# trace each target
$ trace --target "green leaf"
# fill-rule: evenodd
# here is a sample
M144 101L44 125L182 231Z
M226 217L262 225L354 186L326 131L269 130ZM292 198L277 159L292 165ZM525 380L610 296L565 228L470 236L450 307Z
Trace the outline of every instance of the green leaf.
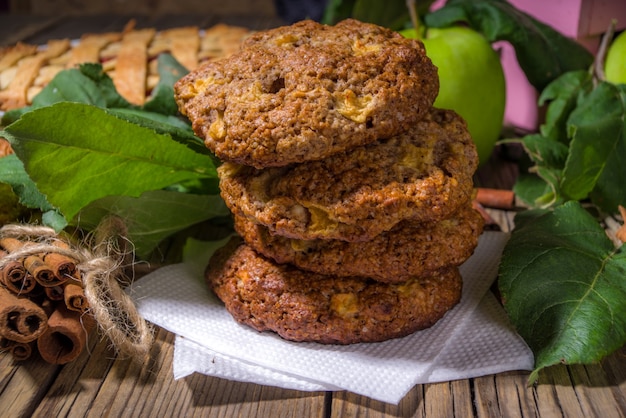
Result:
M571 112L575 109L578 100L581 94L589 92L593 88L592 75L587 71L573 71L564 74L549 84L540 95L539 100L539 105L542 106L549 102L546 112L545 122L540 128L540 132L544 136L554 140L559 141L565 144L569 144L570 138L567 131L567 120Z
M203 140L195 135L189 123L175 116L129 108L115 108L113 109L108 109L107 112L134 124L151 129L158 133L170 135L174 140L183 144L198 153L209 155L213 155L209 149L204 144ZM213 162L218 163L217 157Z
M157 69L159 76L159 81L152 93L150 98L142 107L145 111L160 113L166 115L176 115L178 112L178 106L174 97L174 84L181 78L188 73L188 70L183 66L170 54L163 53L158 55L157 62Z
M616 150L608 156L604 170L598 179L594 188L589 195L591 201L607 213L612 214L617 213L619 205L626 207L626 177L626 168L624 164L624 157L626 154L626 141L619 141Z
M126 222L128 229L128 237L133 244L137 255L141 258L145 259L163 239L197 223L216 217L227 216L229 212L225 204L219 195L199 195L185 194L173 191L156 190L145 192L138 197L122 196L107 196L91 203L82 210L72 222L87 230L95 228L103 218L109 215L117 215Z
M106 106L106 100L96 83L78 69L68 69L58 73L33 99L31 108L38 108L51 105L63 101L69 101L92 104L101 107Z
M94 63L86 63L79 66L80 71L91 80L96 86L105 100L105 104L104 107L126 108L135 107L118 93L113 81L107 73L103 69L102 65ZM65 89L66 85L60 87ZM80 101L80 102L87 103L87 102Z
M560 75L570 71L587 69L593 64L593 55L577 42L564 36L557 31L520 10L504 0L449 0L444 7L425 16L424 20L428 26L437 27L451 26L461 21L483 34L490 42L507 41L513 46L519 63L530 83L540 91Z
M591 93L584 98L572 112L568 120L568 132L572 138L569 155L563 171L562 182L560 188L567 198L575 200L581 200L587 197L594 188L598 180L606 168L610 155L616 157L618 149L624 149L624 143L626 139L626 85L618 86L610 83L602 82ZM610 177L623 178L626 166L613 163ZM617 207L613 207L612 212L616 211ZM625 154L621 154L621 160Z
M347 18L351 17L352 13L356 0L329 0L324 10L324 13L321 22L325 24L332 25L338 22Z
M528 211L517 225L503 251L498 281L505 308L517 330L533 351L535 358L535 369L530 376L530 382L534 381L542 368L557 364L589 364L597 361L626 344L626 246L616 249L596 220L584 210L578 202L569 202L550 211Z
M539 134L531 134L522 138L521 142L528 156L537 164L545 167L562 169L565 164L569 150L567 146L561 143Z
M23 164L15 154L11 154L4 157L0 158L0 183L4 183L10 185L15 193L19 198L19 203L31 209L38 209L42 211L47 211L55 208L47 201L46 196L41 193L24 168Z
M569 151L568 147L564 144L538 134L531 134L522 138L521 141L525 151L535 165L529 169L531 176L521 176L517 179L515 187L516 192L520 193L519 197L532 207L546 207L554 205L561 202L560 181L561 183L562 170L566 160ZM543 185L538 183L543 181Z
M408 21L410 21L410 15L405 0L389 0L384 2L372 0L357 0L352 11L352 17L361 21L373 23L396 30L400 30L405 28Z
M55 210L48 210L42 214L42 221L43 225L53 228L57 233L63 230L68 224L68 223L64 216Z
M17 121L5 128L3 134L11 143L27 172L50 203L59 209L68 219L72 219L85 205L104 196L115 195L138 196L145 191L161 189L176 183L195 181L216 177L216 170L211 157L199 154L176 142L168 135L163 135L108 114L105 110L89 105L65 102L27 112Z
M516 197L522 202L530 207L543 206L543 202L547 200L551 201L552 197L549 196L553 191L544 179L535 174L522 173L518 178L513 188Z
M199 280L203 280L205 270L209 260L217 250L227 244L234 234L232 234L218 240L207 241L190 238L187 239L184 245L182 253L182 260L191 271L195 274L191 275Z
M560 191L559 186L562 170L548 167L537 166L532 169L546 184L548 192L536 199L533 206L540 208L546 208L563 202Z
M19 199L12 189L10 185L0 182L0 226L14 222L19 218L23 211L24 207L19 204ZM2 171L0 167L0 173Z
M365 22L377 24L395 30L401 30L411 26L409 11L406 0L390 0L383 2L379 0L330 0L325 8L324 15L321 21L326 24L334 24L346 18L353 18ZM416 2L418 14L420 16L427 13L434 0L425 0Z

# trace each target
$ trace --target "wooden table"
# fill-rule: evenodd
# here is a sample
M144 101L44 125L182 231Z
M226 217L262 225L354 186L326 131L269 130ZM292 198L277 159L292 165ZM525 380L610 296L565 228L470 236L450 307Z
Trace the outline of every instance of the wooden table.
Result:
M8 354L0 354L0 415L8 417L36 416L107 417L127 416L156 417L182 416L231 417L444 417L626 417L626 348L617 351L599 364L584 366L578 365L553 367L541 373L538 385L527 386L528 372L515 371L463 380L432 384L416 385L398 405L390 405L348 392L304 392L230 381L197 374L175 381L172 374L172 364L174 335L162 329L156 329L156 340L148 360L140 362L119 357L97 333L92 333L88 348L78 359L64 366L47 364L36 356L23 363L16 363ZM0 15L0 44L11 44L21 40L41 44L51 38L70 37L77 38L84 32L121 30L129 17L99 16L79 19ZM193 24L207 27L218 22L245 25L252 28L262 28L280 24L278 20L252 18L248 16L175 16L166 18L137 18L139 24L149 25L160 29ZM477 173L476 184L485 187L510 188L517 173L515 164L496 152L490 162ZM504 232L512 229L514 213L491 209L489 213Z

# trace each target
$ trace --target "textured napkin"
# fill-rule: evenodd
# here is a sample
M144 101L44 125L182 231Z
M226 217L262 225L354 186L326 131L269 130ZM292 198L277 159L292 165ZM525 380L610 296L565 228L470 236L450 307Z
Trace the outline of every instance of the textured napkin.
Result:
M468 378L510 370L531 370L533 365L532 353L512 328L496 299L488 290L496 277L499 260L508 235L500 232L485 231L481 237L473 256L460 267L464 282L461 302L432 327L405 337L378 343L364 343L344 346L288 342L272 333L261 333L236 323L204 283L202 272L210 254L206 252L191 253L183 263L164 267L135 282L128 290L143 317L177 335L174 358L174 374L177 379L196 372L228 379L302 390L346 390L385 402L397 404L415 384ZM216 248L225 243L218 242Z

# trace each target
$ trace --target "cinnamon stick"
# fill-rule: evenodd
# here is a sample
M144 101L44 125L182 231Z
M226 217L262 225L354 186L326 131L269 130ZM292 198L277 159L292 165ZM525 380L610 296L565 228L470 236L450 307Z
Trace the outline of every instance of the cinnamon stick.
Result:
M40 337L46 329L48 317L42 308L29 299L18 297L2 287L0 287L0 336L15 341L25 343L32 341Z
M51 269L55 276L59 281L64 282L69 279L76 277L77 271L76 262L71 258L65 255L57 253L52 252L45 255L43 260L47 266Z
M27 343L22 343L10 340L0 337L0 352L9 352L13 357L17 361L23 361L29 358L32 354L33 342Z
M51 286L59 284L68 279L66 278L57 278L55 275L53 270L44 262L43 258L38 255L29 255L24 258L23 263L24 267L35 279L38 282L43 286ZM6 249L10 253L18 251L24 247L29 245L33 245L35 243L21 241L14 238L7 237L0 240L0 246Z
M2 247L5 251L9 253L14 252L22 248L26 244L18 239L9 237L5 237L0 239L0 247Z
M31 292L34 288L36 284L35 280L28 274L22 263L18 260L9 261L3 262L0 268L0 283L16 294L23 294ZM4 251L0 250L0 263L2 259L9 254Z
M500 209L513 209L515 206L515 196L512 190L485 188L477 188L475 200L484 207Z
M67 278L63 279L59 279L41 257L37 255L32 255L24 258L24 266L29 273L33 276L38 283L45 287L52 287L63 283Z
M72 283L68 283L64 288L64 300L67 308L74 311L85 312L88 308L88 303L83 290L82 286Z
M52 301L60 301L64 300L64 286L60 285L55 286L45 287L44 290L47 298Z
M485 223L485 225L493 225L497 224L495 221L491 216L485 209L477 200L473 200L472 203L472 207L481 214L482 217Z
M86 344L88 335L94 325L94 321L92 317L75 311L68 310L64 304L59 304L48 320L48 326L46 330L37 340L37 346L42 358L47 362L53 364L65 364L72 361L78 357L83 350Z

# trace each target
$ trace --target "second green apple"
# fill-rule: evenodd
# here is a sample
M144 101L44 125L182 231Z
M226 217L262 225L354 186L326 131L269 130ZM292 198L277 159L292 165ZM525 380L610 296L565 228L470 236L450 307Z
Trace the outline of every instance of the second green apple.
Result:
M499 56L483 36L470 28L460 26L440 29L432 28L427 30L425 36L420 37L425 46L427 55L438 68L440 83L440 91L435 103L435 107L453 109L466 120L470 132L476 144L481 165L488 160L501 133L506 103L506 86L502 65ZM416 30L411 29L400 32L406 37L416 38Z

